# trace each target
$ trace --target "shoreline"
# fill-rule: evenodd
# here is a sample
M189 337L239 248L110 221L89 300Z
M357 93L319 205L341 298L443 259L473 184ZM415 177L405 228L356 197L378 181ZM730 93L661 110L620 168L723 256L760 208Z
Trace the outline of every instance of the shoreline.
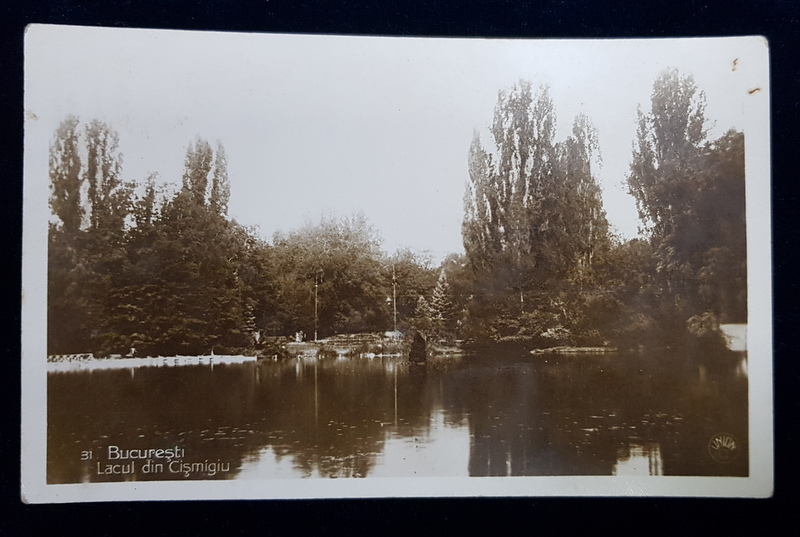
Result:
M534 349L529 352L533 355L556 354L613 354L618 353L618 349L611 347L582 347L560 346L541 349Z
M161 357L131 358L103 358L85 357L70 359L58 359L52 360L48 356L47 367L48 371L80 371L110 369L128 369L144 367L176 367L194 365L238 364L257 361L257 356L232 355L209 355L205 356L183 356Z

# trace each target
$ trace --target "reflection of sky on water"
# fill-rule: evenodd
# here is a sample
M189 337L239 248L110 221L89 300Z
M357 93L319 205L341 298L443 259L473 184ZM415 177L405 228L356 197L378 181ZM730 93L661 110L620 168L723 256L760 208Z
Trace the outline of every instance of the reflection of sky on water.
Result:
M374 465L369 477L462 476L467 473L470 454L470 433L466 424L456 425L445 423L445 413L441 410L434 413L431 417L429 428L420 430L417 435L405 436L399 433L393 427L388 429L377 453L364 453L356 455L370 458ZM240 469L240 477L246 479L272 479L315 478L322 477L318 464L312 466L310 471L299 466L292 455L278 453L271 445L245 458Z
M240 470L240 477L247 479L262 479L266 478L275 479L284 479L300 477L320 477L318 469L316 469L309 474L299 475L296 467L291 456L282 456L278 455L272 446L268 446L255 454L247 457L243 460Z
M392 432L387 435L382 453L378 456L375 467L370 475L376 477L437 476L463 476L467 474L470 454L470 433L467 425L456 425L445 423L445 416L441 410L431 415L430 428L422 434L407 437L399 436Z
M656 476L663 475L663 464L661 456L660 445L656 443L649 443L643 446L641 445L632 444L626 449L621 448L618 452L618 460L614 467L613 475L618 476Z

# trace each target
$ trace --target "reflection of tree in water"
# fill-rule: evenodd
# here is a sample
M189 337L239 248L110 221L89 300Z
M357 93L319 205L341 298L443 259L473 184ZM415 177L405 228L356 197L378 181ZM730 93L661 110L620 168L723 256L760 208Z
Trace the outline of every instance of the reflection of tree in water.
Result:
M220 461L231 463L231 471L210 476L197 476L206 479L226 479L235 477L239 469L240 453L248 449L255 435L247 421L254 407L253 370L247 366L194 366L49 374L48 382L48 483L76 482L85 479L96 481L119 480L117 476L97 476L95 462L105 461L107 445L115 445L125 449L154 449L178 446L186 449L186 462ZM179 475L167 472L154 475L137 475L138 479L184 479ZM90 449L94 451L93 461L85 462L80 461L80 451Z
M694 364L678 364L663 357L581 357L548 357L535 362L479 367L450 372L443 383L446 409L468 415L472 442L469 469L470 475L612 475L619 459L629 457L632 449L638 456L658 458L653 467L668 475L747 475L747 378L735 375L735 358L725 355L726 364L716 360L716 367ZM707 451L708 441L720 430L729 432L742 441L743 455L731 464L721 465L711 460Z
M365 477L374 465L376 455L381 452L385 435L392 431L410 435L428 425L431 405L425 400L424 380L413 368L395 361L367 360L334 360L307 363L297 362L296 372L282 375L280 381L269 390L260 390L258 403L263 412L261 417L265 430L282 431L275 450L279 456L291 456L295 466L306 475L312 475L314 470L326 477Z
M387 434L416 435L429 426L432 391L427 388L425 369L391 360L369 359L270 362L240 366L192 367L102 371L51 375L49 387L48 482L59 483L109 479L95 474L93 463L80 462L80 451L94 448L99 456L109 443L131 449L162 448L179 445L186 450L186 460L231 462L231 472L196 479L222 479L236 477L242 460L270 446L279 457L291 457L294 466L303 474L331 477L367 476ZM137 475L137 479L184 479L178 475L165 473L156 475Z
M573 446L576 411L553 398L564 388L543 382L532 364L518 364L460 371L451 374L445 386L446 392L445 400L468 415L472 442L468 472L473 476L603 474L610 474L611 466L603 461L598 465L597 455L601 448L593 446L592 452L582 452L579 445Z
M619 356L538 357L515 363L496 357L414 365L389 358L298 360L229 366L195 366L50 374L48 397L48 483L110 480L95 471L94 464L109 444L128 449L183 447L187 461L230 461L232 471L211 476L197 474L193 479L228 479L239 475L243 460L256 461L268 451L288 460L299 475L337 477L370 475L389 438L419 439L423 443L435 437L433 414L442 415L446 426L470 427L469 475L612 475L626 459L649 460L666 475L747 475L747 378L732 356L705 359L702 364L667 356L633 357ZM740 443L742 456L724 465L710 459L708 441L719 432L731 433ZM135 476L139 479L185 479L179 475L167 473ZM82 463L80 452L94 449L95 460ZM411 464L406 461L385 461L394 465Z

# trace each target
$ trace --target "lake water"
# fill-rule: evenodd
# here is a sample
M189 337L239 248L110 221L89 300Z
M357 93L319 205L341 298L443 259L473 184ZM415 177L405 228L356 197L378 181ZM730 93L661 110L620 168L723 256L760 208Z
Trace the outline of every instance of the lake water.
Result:
M441 476L634 475L748 475L748 390L745 354L695 361L667 355L640 356L606 355L441 358L418 366L393 357L300 359L220 365L195 365L48 373L48 483L70 483L87 481ZM718 456L717 446L736 442L727 458Z

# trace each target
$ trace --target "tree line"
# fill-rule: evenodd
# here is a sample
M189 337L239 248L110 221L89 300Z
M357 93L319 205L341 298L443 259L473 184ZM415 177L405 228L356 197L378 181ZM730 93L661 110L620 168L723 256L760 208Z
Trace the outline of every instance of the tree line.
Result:
M52 214L49 230L48 291L48 354L93 353L97 355L166 355L272 351L273 338L301 333L323 337L337 333L391 331L396 308L401 329L407 329L420 297L430 295L436 287L437 273L428 258L404 249L388 256L381 250L381 238L362 214L340 218L326 217L287 233L277 232L269 243L228 216L230 189L225 146L198 139L188 145L180 184L162 182L155 173L140 181L124 180L118 134L108 124L95 120L83 125L77 117L67 117L56 130L50 149L50 203Z
M49 231L48 290L48 353L76 353L158 355L272 351L275 339L301 332L322 337L339 333L380 332L396 328L416 330L443 343L459 340L474 348L495 345L529 348L563 345L612 345L628 349L646 345L681 347L720 343L719 322L746 322L746 251L744 209L744 134L732 130L716 140L708 139L704 95L689 77L669 69L654 82L649 111L640 111L626 184L638 207L641 237L623 242L610 232L596 175L601 162L597 132L586 115L577 115L565 140L555 140L557 120L548 88L522 81L498 95L488 149L476 132L470 145L462 230L464 254L451 254L438 267L423 255L407 250L384 253L380 236L363 215L325 217L288 232L277 232L269 242L228 216L230 189L225 146L197 138L187 146L181 180L163 182L155 172L142 180L125 179L118 134L105 122L66 117L54 134L49 156L51 222Z

